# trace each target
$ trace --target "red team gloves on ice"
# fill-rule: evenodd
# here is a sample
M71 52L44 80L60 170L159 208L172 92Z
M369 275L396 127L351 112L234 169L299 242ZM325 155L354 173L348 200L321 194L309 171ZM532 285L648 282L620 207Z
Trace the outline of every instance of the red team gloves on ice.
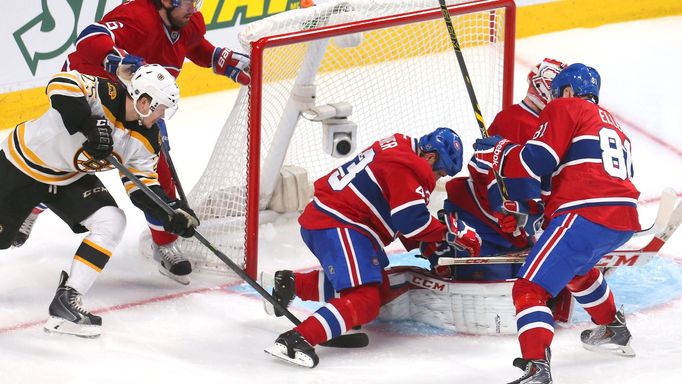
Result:
M471 257L475 257L480 254L481 244L481 238L472 227L468 226L464 221L459 220L456 213L446 213L444 218L447 229L446 236L446 241L457 249L467 251Z

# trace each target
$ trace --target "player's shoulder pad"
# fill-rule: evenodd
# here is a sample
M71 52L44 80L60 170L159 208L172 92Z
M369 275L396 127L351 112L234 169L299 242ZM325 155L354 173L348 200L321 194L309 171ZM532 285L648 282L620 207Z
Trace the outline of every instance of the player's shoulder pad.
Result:
M196 29L196 33L201 37L202 37L206 34L207 30L203 15L202 16L201 12L196 12L191 16L189 26L191 26Z

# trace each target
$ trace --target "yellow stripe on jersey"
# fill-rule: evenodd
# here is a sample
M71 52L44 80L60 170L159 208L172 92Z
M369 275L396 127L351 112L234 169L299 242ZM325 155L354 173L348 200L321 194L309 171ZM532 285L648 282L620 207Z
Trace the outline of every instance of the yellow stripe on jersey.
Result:
M130 194L131 193L138 189L139 189L135 183L131 181L128 181L124 183L124 188L125 186L126 193ZM156 179L139 179L143 184L147 186L160 185Z
M77 76L72 73L66 72L61 72L56 74L51 78L50 82L54 81L63 83L67 83L59 80L60 78L67 79L77 83L80 90L84 95L88 94L86 87L82 80L80 76ZM69 84L73 85L69 81L68 85Z
M61 172L61 171L50 167L40 158L26 145L24 137L25 123L23 123L16 127L15 133L17 135L20 147L22 153L27 156L30 161L36 164L41 166L52 170L56 172Z
M135 131L130 131L130 135L134 138L141 142L145 147L151 154L155 154L155 151L149 140L140 133Z
M109 122L110 122L117 128L125 131L126 129L123 124L123 122L119 121L109 109L103 104L102 105L103 111L106 118Z
M51 184L49 183L60 182L72 178L78 174L77 172L69 173L65 175L55 176L57 175L49 175L34 169L27 164L15 146L14 141L15 129L8 138L8 144L10 152L10 156L14 159L15 163L27 174L34 179L44 183ZM22 147L22 152L26 149Z
M134 175L149 178L158 179L158 173L154 172L145 172L131 167L127 167Z
M53 82L48 85L46 89L46 93L49 97L56 93L61 95L77 97L84 97L85 95L81 90L81 89L76 86L72 84L58 83Z
M104 254L110 257L112 256L112 252L93 242L87 239L84 239L83 242L84 243L95 249Z

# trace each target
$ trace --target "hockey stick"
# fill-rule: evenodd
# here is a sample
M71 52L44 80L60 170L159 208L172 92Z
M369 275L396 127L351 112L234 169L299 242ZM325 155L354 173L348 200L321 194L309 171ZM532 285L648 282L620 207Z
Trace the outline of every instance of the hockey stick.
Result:
M489 136L471 80L461 49L452 21L451 17L446 5L445 0L439 0L442 15L444 19L452 45L454 49L459 67L461 71L465 85L472 107L482 138L488 138ZM500 189L502 200L509 200L509 194L504 180L498 172L492 169L494 175L497 183ZM514 232L514 236L518 236L522 233L518 227Z
M294 324L298 325L302 322L294 315L273 298L271 294L264 289L233 261L223 253L212 245L200 232L195 231L194 237L205 246L271 304ZM168 215L175 215L174 210L162 199L152 191L149 187L144 184L128 169L119 162L112 154L105 159L109 162L131 181ZM367 346L369 342L368 334L359 332L361 333L356 333L341 335L334 338L321 345L333 347L348 348L358 348Z
M657 233L663 230L663 229L670 220L677 197L676 191L668 187L662 191L657 215L653 224L649 228L636 232L633 236L639 237L640 236L645 236Z
M615 250L604 255L595 267L613 267L643 265L647 263L657 255L659 251L676 230L682 222L682 202L680 202L671 214L669 220L663 229L658 232L650 241L646 246L636 250ZM498 256L482 257L465 257L459 258L443 257L437 260L439 265L459 265L482 264L505 264L524 263L530 250L521 251L504 254Z
M179 195L181 200L188 203L188 201L183 189L175 167L170 155L169 151L166 145L162 143L161 146L161 150L164 156L166 162L171 173L171 176L175 184L176 189Z

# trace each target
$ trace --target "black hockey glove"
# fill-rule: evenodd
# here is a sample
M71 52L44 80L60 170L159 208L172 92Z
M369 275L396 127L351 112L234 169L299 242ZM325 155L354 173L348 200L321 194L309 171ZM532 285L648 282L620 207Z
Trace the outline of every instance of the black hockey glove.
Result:
M180 200L174 200L169 203L169 206L174 210L174 214L171 217L166 215L163 224L165 230L171 233L173 233L185 238L192 237L195 232L195 228L200 224L195 212Z
M96 160L100 160L104 159L112 153L113 149L113 141L112 132L107 120L101 116L90 116L85 121L82 128L82 132L86 135L87 140L82 145L83 150L86 152Z

